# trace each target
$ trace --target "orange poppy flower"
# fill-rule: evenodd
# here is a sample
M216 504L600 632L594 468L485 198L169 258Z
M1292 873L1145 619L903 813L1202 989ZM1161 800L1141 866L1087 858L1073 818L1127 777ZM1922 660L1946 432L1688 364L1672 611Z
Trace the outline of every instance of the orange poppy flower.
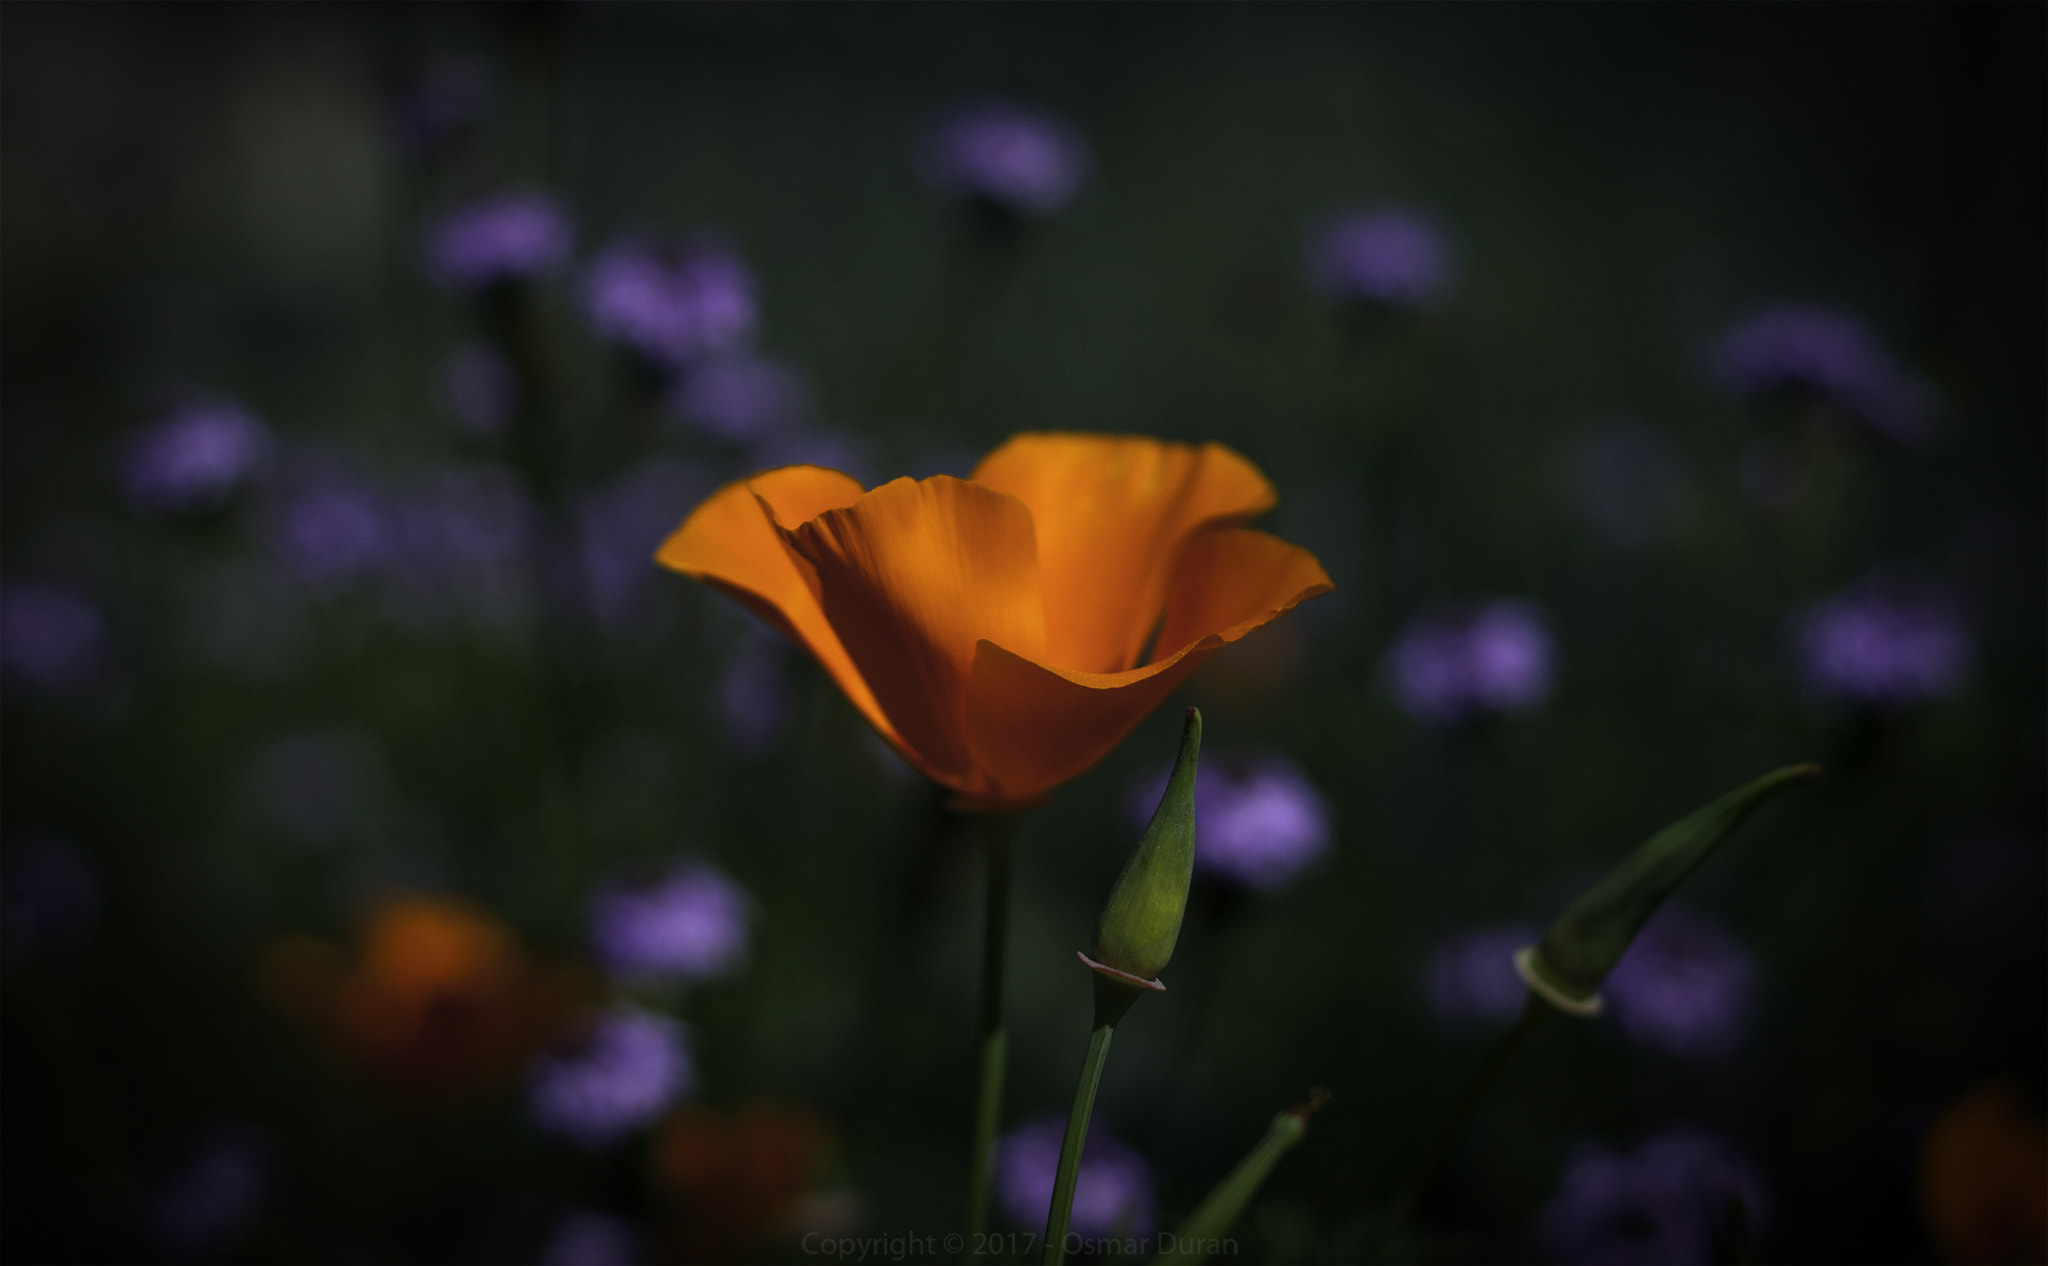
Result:
M878 732L911 764L956 793L960 807L995 810L1025 807L1097 761L1208 656L1333 585L1314 555L1242 524L1275 504L1274 491L1255 466L1222 445L1190 446L1134 437L1026 433L984 458L970 478L899 479L868 491L846 474L812 466L787 466L729 485L705 500L659 550L658 562L734 596L813 655Z

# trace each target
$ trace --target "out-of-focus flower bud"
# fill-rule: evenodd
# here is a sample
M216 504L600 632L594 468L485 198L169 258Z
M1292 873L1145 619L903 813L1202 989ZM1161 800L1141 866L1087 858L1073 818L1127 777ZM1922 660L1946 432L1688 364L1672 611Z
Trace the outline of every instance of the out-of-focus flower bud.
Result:
M1817 776L1817 764L1784 767L1720 798L1653 836L1552 922L1537 945L1518 951L1514 962L1530 989L1561 1010L1586 1017L1601 1009L1599 989L1655 910L1714 850L1748 814L1785 786Z
M1192 879L1195 845L1195 786L1202 727L1199 710L1189 708L1176 761L1157 811L1111 890L1097 927L1093 956L1080 956L1096 973L1096 1025L1115 1024L1144 990L1164 990L1156 977L1170 959L1177 940Z

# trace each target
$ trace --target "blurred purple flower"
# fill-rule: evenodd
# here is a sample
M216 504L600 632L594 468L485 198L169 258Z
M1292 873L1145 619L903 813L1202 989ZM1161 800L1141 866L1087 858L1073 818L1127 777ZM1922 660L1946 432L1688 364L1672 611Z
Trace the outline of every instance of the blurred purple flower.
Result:
M739 256L706 234L676 245L629 237L608 247L589 268L584 301L596 335L619 344L663 365L684 365L704 356L728 351L743 344L754 332L758 305L754 278Z
M793 707L785 651L779 639L753 635L730 657L717 684L718 711L723 733L732 747L744 755L759 755L771 747L787 725Z
M1321 857L1329 848L1331 828L1328 804L1298 768L1280 756L1222 753L1205 756L1196 783L1197 834L1195 864L1199 871L1225 881L1262 891L1275 891ZM1140 830L1149 822L1163 795L1170 770L1158 769L1133 781L1126 795L1127 818Z
M1079 1166L1070 1221L1071 1232L1085 1237L1150 1235L1155 1216L1150 1168L1138 1154L1100 1128L1090 1128ZM994 1194L1000 1209L1014 1225L1035 1229L1046 1225L1066 1123L1063 1117L1043 1116L1026 1121L996 1142L993 1160Z
M443 287L459 290L480 290L502 282L552 273L568 262L572 248L572 230L566 211L554 196L540 191L520 191L495 195L448 212L429 232L426 243L426 269L430 278Z
M490 67L478 57L446 56L432 63L394 103L391 112L392 130L401 149L415 158L434 152L460 132L485 119L494 105L495 87Z
M677 459L657 458L636 467L609 485L584 495L577 512L579 554L592 613L602 625L625 624L644 594L653 586L658 570L653 560L657 549L680 524L683 512L708 492L713 480L702 468Z
M1527 990L1511 958L1515 951L1538 942L1542 929L1522 924L1505 924L1463 931L1440 942L1432 952L1422 978L1423 993L1438 1021L1447 1027L1499 1024L1514 1019L1522 1008Z
M337 728L310 728L285 733L267 743L251 760L246 781L251 807L265 820L301 844L328 848L358 833L368 824L389 786L388 766L381 746L366 732Z
M1895 708L1950 695L1962 685L1973 659L1972 641L1957 611L1928 588L1880 579L1840 592L1809 607L1795 620L1794 639L1800 671L1806 685L1818 695L1879 708Z
M99 913L99 883L88 858L77 846L52 833L37 830L16 840L0 868L0 941L10 955L83 941L90 933Z
M488 343L474 341L463 344L443 361L439 374L439 392L443 405L465 433L480 437L500 434L510 425L519 404L518 381L510 365Z
M1659 910L1640 931L1607 980L1603 992L1618 1026L1631 1039L1690 1058L1709 1059L1730 1054L1747 1034L1760 985L1758 965L1742 942L1711 916L1689 906L1671 902Z
M57 692L89 683L100 667L105 637L104 623L98 609L82 595L68 588L43 582L24 581L0 583L0 674L13 684Z
M1305 269L1311 286L1332 300L1373 303L1398 308L1425 306L1445 294L1453 279L1452 249L1436 222L1422 213L1404 208L1393 207L1351 212L1335 218L1312 235L1305 254Z
M268 431L258 419L231 401L197 402L130 436L123 449L119 469L122 491L137 508L157 514L204 511L218 507L259 470L272 448Z
M1713 356L1712 375L1725 392L1744 399L1786 392L1810 393L1896 441L1915 445L1929 439L1931 400L1927 386L1895 361L1860 318L1834 309L1789 304L1768 308L1725 331Z
M1591 1141L1581 1144L1568 1162L1558 1191L1540 1214L1539 1234L1560 1262L1589 1266L1623 1266L1700 1263L1725 1259L1716 1253L1729 1229L1731 1198L1742 1201L1746 1225L1753 1230L1765 1221L1765 1184L1749 1160L1725 1140L1687 1127L1676 1127L1650 1138L1633 1155L1619 1154Z
M1058 211L1075 196L1091 164L1087 145L1070 125L1046 113L1003 102L988 102L959 109L928 136L922 156L923 175L935 189L950 196L981 200L1012 213L1043 217Z
M1674 445L1661 429L1642 422L1627 420L1608 423L1584 438L1576 454L1573 477L1576 504L1585 521L1610 543L1621 549L1640 550L1656 543L1670 529L1684 481L1684 469Z
M628 1222L613 1215L589 1209L570 1209L562 1215L540 1256L541 1266L632 1266L644 1259L641 1238Z
M1549 630L1531 605L1513 600L1496 600L1473 609L1432 611L1410 619L1387 654L1386 667L1395 696L1405 710L1418 719L1436 723L1453 723L1479 713L1520 711L1534 707L1549 694L1555 652Z
M210 1130L194 1147L185 1162L156 1188L144 1209L144 1223L152 1243L173 1256L198 1260L218 1260L238 1243L260 1211L270 1187L274 1160L269 1144L261 1132L247 1125L225 1124Z
M812 411L809 387L794 369L768 358L743 352L715 357L689 368L679 379L669 404L676 418L700 431L730 441L758 441L807 421Z
M566 1137L588 1147L603 1147L656 1120L670 1105L693 1090L695 1074L681 1024L670 1018L627 1005L615 1005L601 1014L574 1049L546 1053L535 1060L529 1079L530 1104L535 1122L543 1132Z
M280 487L265 516L270 548L290 572L316 594L329 597L372 576L387 559L394 543L386 495L380 487L338 462L318 459L307 463Z
M687 866L673 870L648 884L612 883L595 890L590 902L590 928L595 955L607 972L623 978L692 981L727 975L745 959L751 905L744 891L723 874L707 866Z

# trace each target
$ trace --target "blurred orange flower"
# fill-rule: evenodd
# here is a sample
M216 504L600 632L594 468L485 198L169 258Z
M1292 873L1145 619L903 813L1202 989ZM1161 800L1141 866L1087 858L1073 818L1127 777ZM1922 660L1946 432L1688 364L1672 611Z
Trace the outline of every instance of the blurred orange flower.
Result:
M261 965L261 986L269 1001L396 1091L417 1098L439 1098L501 1079L562 1025L575 984L565 973L542 971L528 961L510 930L489 915L457 900L407 893L387 897L368 911L358 935L355 962L349 963L328 943L302 933L284 938L267 949Z
M2038 1263L2048 1259L2048 1124L2026 1110L2014 1084L1993 1081L1979 1086L1954 1101L1931 1125L1921 1145L1917 1181L1921 1214L1936 1247L1946 1261L1957 1263Z
M681 1261L728 1261L751 1255L777 1236L788 1236L804 1218L804 1199L827 1175L836 1143L829 1127L808 1109L792 1104L755 1102L724 1110L689 1104L671 1116L654 1137L649 1157L657 1182L676 1201L678 1214L667 1247Z
M699 505L656 555L662 564L734 596L814 656L879 733L914 766L955 793L961 807L994 810L1024 807L1095 763L1210 654L1333 586L1313 554L1241 525L1276 503L1274 491L1255 466L1222 445L1184 446L1146 438L1031 433L1014 438L981 461L971 478L898 479L868 492L846 474L811 466L784 467L729 485Z

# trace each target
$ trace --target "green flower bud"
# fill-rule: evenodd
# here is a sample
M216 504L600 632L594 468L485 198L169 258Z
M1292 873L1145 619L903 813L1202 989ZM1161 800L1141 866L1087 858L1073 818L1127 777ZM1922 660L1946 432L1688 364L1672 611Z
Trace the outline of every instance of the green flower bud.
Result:
M1176 761L1159 807L1112 888L1097 925L1093 956L1080 956L1096 973L1097 1024L1116 1022L1143 990L1164 991L1156 978L1171 958L1181 925L1192 878L1196 828L1194 794L1202 727L1200 711L1189 707Z
M1711 803L1654 835L1557 918L1536 946L1519 951L1514 962L1530 989L1568 1014L1591 1015L1600 1011L1599 989L1653 912L1715 849L1747 815L1785 786L1811 779L1820 772L1818 765L1806 764L1779 769Z

